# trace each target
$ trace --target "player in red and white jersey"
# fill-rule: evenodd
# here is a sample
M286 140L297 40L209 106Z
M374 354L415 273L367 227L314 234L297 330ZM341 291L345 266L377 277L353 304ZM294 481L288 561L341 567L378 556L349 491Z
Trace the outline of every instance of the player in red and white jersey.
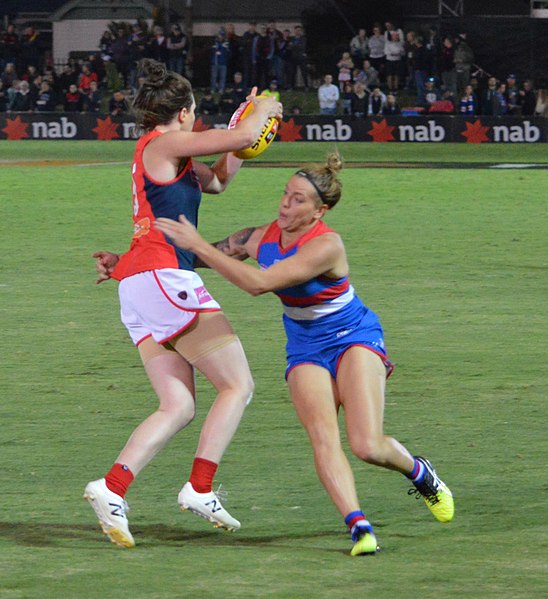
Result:
M236 430L253 390L253 381L243 349L219 305L211 296L194 270L197 260L193 253L178 248L151 224L156 218L184 215L196 226L202 193L220 193L226 188L243 163L230 152L246 148L255 143L269 117L281 117L282 105L272 98L258 99L254 87L249 97L254 101L255 109L233 129L216 129L194 132L195 102L190 83L180 75L167 71L163 63L145 59L142 64L145 80L135 98L133 108L144 134L137 143L132 172L134 234L129 251L121 256L108 252L95 253L100 282L109 278L118 279L122 319L139 351L147 374L160 402L159 408L137 427L105 477L88 483L84 495L94 509L104 531L113 542L123 547L133 547L134 541L127 522L125 494L134 478L175 434L191 422L195 413L194 368L203 373L216 389L217 395L203 425L190 476L178 496L179 505L225 529L237 530L241 524L227 512L212 489L212 482L219 463ZM221 157L211 166L192 160L193 156L208 155L222 152Z
M324 165L302 169L289 179L280 202L277 220L270 224L241 231L216 244L209 245L183 215L179 220L161 219L154 225L181 247L193 252L205 263L231 282L252 295L274 292L283 301L283 320L287 338L287 382L296 411L311 440L318 476L349 528L353 543L351 556L377 552L377 539L359 504L352 471L341 445L338 424L338 410L344 408L347 436L353 453L363 461L402 473L413 483L412 491L422 497L437 520L447 522L453 518L454 506L451 492L439 478L428 460L413 455L395 439L383 433L385 380L392 369L384 346L383 331L376 314L361 302L348 280L349 269L343 242L338 234L323 223L322 218L341 198L341 185L337 174L342 165L338 154L332 153ZM242 262L247 256L258 260L260 270Z

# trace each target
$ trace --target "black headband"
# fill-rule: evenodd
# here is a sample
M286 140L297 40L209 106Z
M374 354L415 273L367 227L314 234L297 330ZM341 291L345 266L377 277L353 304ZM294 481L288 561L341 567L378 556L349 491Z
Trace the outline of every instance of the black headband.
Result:
M316 191L319 197L324 204L328 204L327 200L324 194L320 189L313 179L310 174L305 171L301 170L296 173L296 175L306 178L312 185Z

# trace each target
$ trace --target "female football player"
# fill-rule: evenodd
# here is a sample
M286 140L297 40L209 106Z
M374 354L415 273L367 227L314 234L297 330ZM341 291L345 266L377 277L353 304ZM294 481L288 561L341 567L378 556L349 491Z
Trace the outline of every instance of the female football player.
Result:
M194 271L196 255L176 247L152 223L158 217L175 218L182 213L196 226L202 193L222 193L243 163L230 153L251 146L259 137L268 118L281 116L282 105L272 98L257 99L255 87L249 97L254 103L254 111L233 129L214 129L193 133L195 102L190 82L179 74L167 71L163 63L146 60L141 64L145 79L133 103L136 120L145 133L137 142L132 172L134 234L129 251L121 256L108 252L97 252L99 282L111 277L118 280L122 320L139 352L150 382L159 399L159 408L136 428L105 477L87 484L84 495L95 511L103 530L115 544L128 548L135 545L129 528L124 497L131 482L169 440L192 421L195 413L194 368L203 373L216 389L217 395L202 428L190 476L178 496L179 505L228 530L237 530L241 524L228 513L212 490L212 482L219 463L236 430L253 390L253 382L243 349L219 305L208 292L199 276ZM213 166L194 161L192 156L223 153Z
M178 246L194 253L202 261L235 285L254 296L273 291L282 301L284 325L287 337L287 363L286 378L296 411L311 441L318 476L348 526L353 543L351 555L369 554L377 552L377 538L358 501L353 474L341 445L337 414L343 406L347 434L352 452L363 461L402 473L414 484L413 492L421 495L438 521L447 522L453 518L454 506L451 491L439 478L428 460L414 456L395 439L383 433L383 421L385 382L392 369L384 344L382 328L376 315L361 302L349 281L347 256L340 236L322 222L324 215L337 204L341 195L341 184L337 174L342 166L339 156L333 152L324 165L299 170L289 179L280 201L277 220L269 224L241 231L214 245L207 243L184 215L177 221L160 217L154 225ZM249 256L259 261L260 270L232 258L244 259Z

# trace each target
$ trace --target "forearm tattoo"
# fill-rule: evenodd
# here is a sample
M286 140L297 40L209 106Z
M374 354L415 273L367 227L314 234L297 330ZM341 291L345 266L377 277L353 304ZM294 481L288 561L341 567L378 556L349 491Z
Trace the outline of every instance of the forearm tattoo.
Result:
M256 227L250 227L241 230L224 239L210 244L226 255L241 261L246 260L249 256L245 248L245 245L253 233L256 229ZM196 257L194 267L197 268L210 268L200 258Z
M250 227L241 230L224 239L212 244L216 248L227 255L235 257L245 254L247 258L247 254L244 247L251 236L256 229L256 227Z

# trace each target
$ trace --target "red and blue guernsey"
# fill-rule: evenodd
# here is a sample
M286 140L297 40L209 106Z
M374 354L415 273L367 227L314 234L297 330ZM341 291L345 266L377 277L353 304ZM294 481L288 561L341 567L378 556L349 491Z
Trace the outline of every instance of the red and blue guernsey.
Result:
M178 248L159 231L153 227L154 220L159 217L165 217L177 220L180 214L184 214L189 221L197 227L198 213L202 195L201 185L192 168L192 162L190 157L179 174L172 180L167 182L160 182L153 179L146 173L143 163L143 152L147 144L163 133L153 130L143 136L137 141L132 172L132 188L134 233L129 251L122 255L112 275L115 279L120 280L141 272L166 268L173 268L194 271L195 255L191 252Z
M282 302L284 311L283 320L287 338L287 362L286 377L293 368L303 364L315 364L328 370L335 379L339 363L345 351L354 346L362 346L379 355L385 364L389 375L394 366L388 361L384 343L383 330L376 314L364 305L360 299L356 296L347 276L337 279L332 279L325 276L318 276L301 284L275 291ZM304 234L293 244L285 248L281 246L281 230L275 220L268 228L259 244L257 260L261 268L265 269L276 263L293 255L308 241L333 230L320 221Z

